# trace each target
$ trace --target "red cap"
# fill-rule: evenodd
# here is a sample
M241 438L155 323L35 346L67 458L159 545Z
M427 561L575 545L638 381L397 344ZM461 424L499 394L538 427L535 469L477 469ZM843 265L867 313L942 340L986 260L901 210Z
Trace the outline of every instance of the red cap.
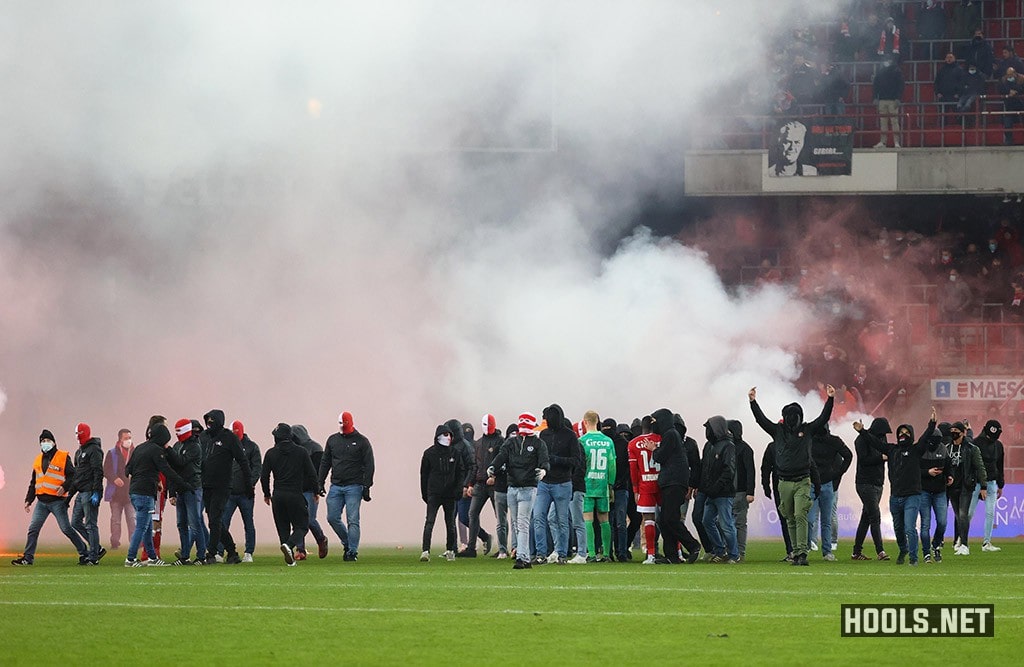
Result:
M238 420L232 421L231 429L235 436L241 441L243 437L244 433L244 426L242 422Z
M84 445L91 437L91 427L87 424L83 422L78 424L76 428L76 435L80 445Z

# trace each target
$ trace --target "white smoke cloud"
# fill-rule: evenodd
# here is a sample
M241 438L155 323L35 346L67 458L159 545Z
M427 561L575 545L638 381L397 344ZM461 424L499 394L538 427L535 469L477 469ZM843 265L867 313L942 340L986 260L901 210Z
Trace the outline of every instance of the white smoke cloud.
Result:
M0 287L19 298L17 311L0 320L5 387L26 408L0 422L0 462L25 470L39 429L49 427L66 446L74 423L87 420L108 447L122 425L141 432L150 413L194 417L221 406L266 448L276 422L304 423L321 442L335 428L337 412L349 408L378 451L378 484L364 524L368 541L414 540L419 520L417 461L439 421L455 416L475 424L488 411L507 424L520 411L559 402L574 419L591 407L623 421L665 404L682 413L694 431L711 413L745 417L747 388L759 384L767 411L793 399L794 356L807 315L781 288L731 295L699 253L639 231L620 241L642 196L661 189L679 191L688 117L707 113L700 95L760 69L766 28L801 10L790 3L647 3L607 7L583 2L523 3L503 8L467 3L312 4L296 10L274 3L177 3L172 7L68 7L56 14L28 4L4 24L0 47L13 63L0 78L16 103L0 107L5 164L0 170Z

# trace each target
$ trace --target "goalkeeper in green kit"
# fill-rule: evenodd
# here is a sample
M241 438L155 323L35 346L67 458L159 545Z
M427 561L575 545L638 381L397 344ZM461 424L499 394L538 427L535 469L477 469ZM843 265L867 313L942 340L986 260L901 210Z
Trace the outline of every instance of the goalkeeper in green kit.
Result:
M580 439L587 464L585 479L586 489L583 508L587 537L588 562L603 562L612 560L611 556L613 552L609 519L610 496L614 493L610 490L616 475L616 455L613 441L599 430L599 415L593 411L587 411L583 418L586 432ZM603 556L599 558L596 554L594 520L595 511L600 525Z

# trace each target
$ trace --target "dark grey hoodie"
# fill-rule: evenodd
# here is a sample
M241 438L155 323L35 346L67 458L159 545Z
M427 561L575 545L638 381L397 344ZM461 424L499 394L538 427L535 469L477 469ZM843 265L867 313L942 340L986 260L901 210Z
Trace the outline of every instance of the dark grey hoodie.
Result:
M736 450L726 420L720 416L712 416L705 424L707 440L702 457L702 465L700 490L710 498L733 497L736 491L735 481L736 471Z

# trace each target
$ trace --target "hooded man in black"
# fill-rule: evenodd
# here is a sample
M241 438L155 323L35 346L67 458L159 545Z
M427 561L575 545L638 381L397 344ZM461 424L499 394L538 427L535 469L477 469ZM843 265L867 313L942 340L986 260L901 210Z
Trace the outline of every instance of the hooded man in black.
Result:
M564 413L559 404L552 404L543 411L543 417L547 423L547 428L540 435L547 447L550 464L550 470L542 481L538 482L533 517L533 529L537 550L534 564L562 562L567 560L569 540L569 505L572 499L572 476L574 469L584 465L582 448L571 426L566 427ZM552 536L555 542L554 547L549 554L548 533L549 528L548 513L553 503L555 510L555 524Z
M928 435L936 426L935 411L933 407L932 417L920 440L915 442L915 433L912 424L900 424L896 430L896 443L892 444L878 440L868 433L868 444L886 456L890 485L890 496L889 503L893 526L899 549L897 564L903 565L909 556L910 565L918 565L918 537L917 522L920 515L921 478L920 471L920 461ZM863 424L855 421L854 428L863 433Z
M714 551L712 563L739 563L739 555L735 525L732 513L732 506L736 490L736 460L735 447L726 420L720 416L712 416L705 424L705 433L707 440L702 457L700 488L706 499L703 521Z
M295 566L294 549L301 543L308 528L308 512L303 490L316 482L316 471L307 451L294 443L292 429L288 424L279 423L272 433L275 443L264 458L260 479L265 503L271 506L282 553L287 565ZM270 476L274 475L274 488L271 494Z
M772 438L775 444L776 467L780 478L780 510L786 519L794 549L793 564L807 566L808 526L807 516L811 506L810 493L813 486L819 492L820 483L811 453L811 441L814 434L829 421L834 403L835 388L827 384L826 391L828 397L820 415L810 423L803 423L803 409L796 403L787 404L782 410L782 423L772 422L766 417L756 401L756 386L748 392L751 409L759 426Z
M980 493L982 499L987 500L987 482L988 476L980 450L973 442L969 432L969 424L958 421L949 426L950 439L948 446L951 462L952 482L947 489L947 496L954 509L955 517L955 555L969 555L968 537L970 524L970 507L974 497Z
M234 564L242 562L229 531L224 528L223 521L224 510L231 488L232 461L236 461L239 465L246 488L253 486L249 464L234 433L225 427L225 417L223 411L216 409L203 415L206 426L204 434L209 444L202 471L203 497L210 530L209 546L211 550L222 543L227 553L226 563ZM206 560L206 564L215 564L216 560L211 552Z
M226 503L223 522L226 530L230 530L230 523L236 507L243 521L245 540L245 550L242 559L244 563L252 562L256 541L256 532L254 520L255 488L261 478L262 462L261 452L258 444L250 439L241 421L234 420L230 429L239 440L240 446L249 464L250 474L250 482L255 486L249 487L245 486L240 464L232 462L232 471L231 492Z
M88 563L97 563L107 552L99 544L98 517L98 508L103 492L103 455L100 439L91 436L91 428L87 424L81 423L78 430L79 447L74 456L74 475L72 479L72 489L77 495L75 499L71 522L73 527L88 544Z
M943 434L937 427L925 434L925 447L920 459L921 486L922 490L920 503L921 525L920 530L921 546L925 563L930 561L941 562L942 558L941 552L947 520L948 504L946 489L952 478L950 461L948 452L943 441ZM931 521L933 512L935 517L935 536L930 535Z
M131 539L125 564L126 567L137 567L142 565L155 566L170 565L159 558L154 544L152 526L153 522L152 513L156 506L156 499L158 494L159 476L162 472L169 486L180 488L191 488L190 484L180 477L167 461L168 450L167 446L171 439L169 430L164 424L158 423L151 427L149 439L136 448L126 466L125 472L129 479L129 495L136 513L136 527ZM148 557L148 561L137 561L136 556L140 543L144 547Z
M313 483L304 487L303 492L308 512L308 532L312 534L318 546L318 556L321 560L328 555L329 545L328 540L317 518L320 496L317 492L318 486L315 479ZM293 442L308 453L315 470L319 472L324 452L324 448L310 437L305 426L300 424L291 426ZM302 540L296 547L294 554L296 560L305 560L307 556L304 533Z
M610 519L615 560L623 563L630 559L626 556L629 550L627 523L627 518L629 498L630 477L628 459L628 442L619 430L614 419L607 418L601 422L601 432L612 439L615 448L616 458L616 476L612 486L613 494ZM627 432L629 427L624 425Z
M885 553L882 540L880 524L881 516L879 507L884 485L884 464L886 457L876 448L870 444L872 438L880 442L886 442L886 436L893 432L889 423L885 418L875 418L868 429L859 433L855 441L856 458L857 462L855 482L856 491L862 502L862 510L856 534L852 556L852 560L871 560L861 552L867 533L870 530L878 560L889 560L889 556Z
M740 561L744 561L746 549L748 524L747 519L749 507L754 499L756 476L753 450L750 445L743 440L743 430L741 422L737 420L728 420L727 425L732 436L736 451L736 491L733 503L733 514L737 535L737 542Z
M168 486L168 494L176 508L176 522L179 533L180 547L175 553L175 559L171 564L176 566L199 565L205 564L207 549L208 530L202 521L202 449L199 438L201 430L197 421L182 418L175 423L175 433L177 441L172 447L181 463L178 472L190 487ZM193 542L196 546L197 551L195 561L189 560Z
M701 468L700 447L694 438L688 436L685 423L680 414L676 413L673 417L673 426L680 435L690 471L691 471L689 485L681 511L684 524L689 510L690 501L696 499L700 478L699 472ZM708 554L710 545L706 532L703 526L703 502L699 511L699 516L696 506L691 519L694 525L701 546Z
M812 496L812 507L808 517L809 529L809 537L812 543L815 537L813 527L817 525L820 516L820 536L823 559L829 561L836 560L832 551L832 516L835 500L834 490L836 481L843 475L852 463L853 455L851 451L839 437L831 434L826 423L819 430L812 439L812 456L819 475L821 489Z
M436 427L433 444L425 450L421 460L420 474L421 496L427 507L423 533L421 561L426 562L430 560L430 545L437 512L439 508L443 509L446 532L446 549L444 556L446 560L453 561L456 557L457 538L455 522L456 518L456 503L461 496L466 475L466 458L453 448L455 433L462 433L461 424L453 428L446 423Z
M993 419L986 422L981 434L974 439L974 444L979 450L985 467L987 479L986 483L984 536L981 550L994 552L1002 549L991 543L996 503L997 499L1001 497L1005 481L1004 476L1004 450L1003 445L999 439L1003 430L999 421ZM969 514L969 521L973 519L981 490L979 485L972 498Z
M469 492L471 502L469 510L469 535L483 535L484 551L485 556L491 551L493 544L492 537L483 530L480 524L480 514L485 504L489 499L494 509L494 485L488 485L486 472L504 441L501 431L497 429L496 417L486 413L481 419L482 437L473 443L473 465L468 469L465 485ZM499 543L507 550L507 527L499 523L496 528ZM475 536L470 546L456 555L462 557L476 557Z
M653 454L653 460L660 465L658 480L661 502L659 519L663 543L664 557L671 563L682 563L679 553L681 548L686 560L692 563L699 557L700 545L683 524L681 513L681 509L690 485L690 469L682 439L673 422L673 413L667 409L663 408L651 413L654 419L653 432L661 438Z

